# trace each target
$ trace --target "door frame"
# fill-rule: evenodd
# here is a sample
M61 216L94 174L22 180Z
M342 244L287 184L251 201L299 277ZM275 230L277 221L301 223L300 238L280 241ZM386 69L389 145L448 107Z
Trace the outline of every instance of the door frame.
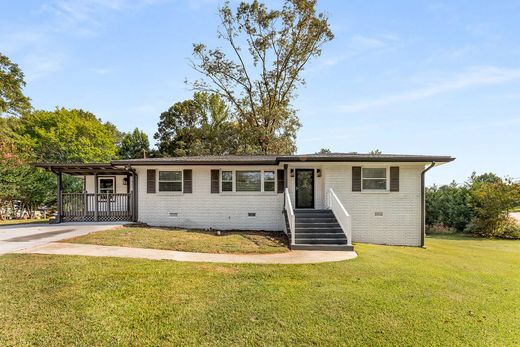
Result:
M314 209L315 207L315 169L295 169L295 208L298 209ZM299 207L298 194L298 172L300 171L304 171L302 172L308 171L312 172L312 202L311 207Z

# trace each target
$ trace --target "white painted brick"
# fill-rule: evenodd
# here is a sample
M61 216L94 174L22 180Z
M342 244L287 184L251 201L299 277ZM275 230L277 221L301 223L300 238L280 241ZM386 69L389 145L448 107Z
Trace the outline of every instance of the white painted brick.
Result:
M424 167L400 167L400 192L371 193L363 192L352 192L352 170L350 165L327 167L324 171L325 192L330 188L334 190L346 209L352 216L353 242L364 242L381 244L419 246L421 238L421 172ZM375 212L383 212L383 217L375 216Z
M137 168L138 178L138 220L153 225L192 228L213 228L225 230L260 230L279 231L283 230L283 195L275 192L260 193L230 192L215 194L210 193L210 169L235 170L276 170L278 167L221 167L199 166L190 167L168 166L160 166L158 167L141 167ZM192 169L193 178L193 193L189 194L158 192L152 195L146 192L146 169L165 170L173 170ZM248 217L249 212L256 213L256 217ZM170 213L178 213L178 217L170 217Z
M195 166L191 167L169 166L140 166L136 168L138 175L138 220L153 225L192 228L213 228L227 230L265 230L276 231L283 230L283 194L271 193L232 193L210 194L210 169L235 170L275 170L281 168L274 166L238 166ZM352 165L348 163L321 164L309 163L290 164L288 168L321 168L322 177L315 177L315 208L325 208L328 189L332 188L352 216L353 241L395 245L419 246L421 238L421 186L420 179L422 168L421 164L400 166L400 191L380 193L352 192ZM171 193L163 193L147 194L146 189L146 169L165 170L174 170L193 169L193 194ZM294 177L289 177L289 187L291 198L294 205ZM92 179L87 177L87 191L91 191ZM248 217L249 212L256 213L256 217ZM177 213L179 217L170 217L170 213ZM375 216L375 212L382 212L383 216ZM363 163L357 163L356 166L363 166Z

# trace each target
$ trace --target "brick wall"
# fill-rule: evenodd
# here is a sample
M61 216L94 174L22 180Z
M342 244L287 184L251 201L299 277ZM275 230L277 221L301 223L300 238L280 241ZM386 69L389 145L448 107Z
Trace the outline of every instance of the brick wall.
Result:
M152 225L194 228L211 228L226 230L260 230L279 231L283 230L283 195L275 192L225 192L217 194L210 194L210 169L235 170L276 170L278 167L256 167L248 166L238 167L182 166L157 166L155 167L138 167L138 220ZM193 181L193 191L190 195L177 192L157 192L149 195L146 190L146 169L165 170L175 170L192 169ZM249 217L247 213L256 213L256 217Z

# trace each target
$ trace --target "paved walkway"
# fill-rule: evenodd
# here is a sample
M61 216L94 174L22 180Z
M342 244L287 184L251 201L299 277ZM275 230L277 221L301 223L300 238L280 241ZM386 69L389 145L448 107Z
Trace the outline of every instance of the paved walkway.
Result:
M72 223L50 224L26 224L8 225L0 226L0 255L11 252L46 244L52 242L83 235L93 232L119 227L125 223L101 223Z
M237 263L274 264L304 264L342 261L357 258L357 253L353 251L292 251L284 253L272 254L251 254L245 255L184 252L165 250L94 245L67 243L48 243L48 244L37 246L32 248L19 251L16 253L25 253L90 256L113 257L138 258L160 260L171 260L187 262Z

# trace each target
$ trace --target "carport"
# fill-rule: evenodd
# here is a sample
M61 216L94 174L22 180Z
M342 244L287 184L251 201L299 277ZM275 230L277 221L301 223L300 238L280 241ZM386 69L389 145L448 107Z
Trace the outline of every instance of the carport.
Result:
M58 211L55 222L99 222L136 221L137 215L137 174L130 166L118 167L108 164L56 164L38 163L33 166L55 173L57 178L57 207ZM63 174L83 177L83 192L63 192ZM126 188L126 192L117 192L113 189L99 186L101 177L122 177ZM87 192L86 178L93 175L94 186Z

